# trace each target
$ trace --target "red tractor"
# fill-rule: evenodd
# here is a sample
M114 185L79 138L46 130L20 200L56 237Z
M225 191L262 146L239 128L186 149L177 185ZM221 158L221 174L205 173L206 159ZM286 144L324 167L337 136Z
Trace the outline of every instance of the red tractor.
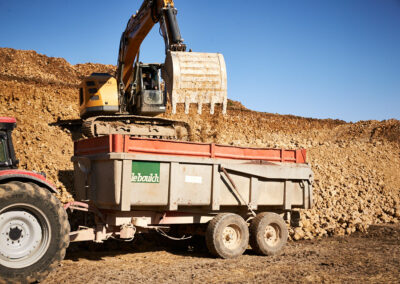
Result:
M18 161L15 156L11 133L17 124L15 118L0 117L0 282L5 281L31 282L43 280L51 270L55 268L64 257L69 243L69 234L70 228L67 215L62 205L55 195L58 191L46 178L44 174L21 170L17 169Z

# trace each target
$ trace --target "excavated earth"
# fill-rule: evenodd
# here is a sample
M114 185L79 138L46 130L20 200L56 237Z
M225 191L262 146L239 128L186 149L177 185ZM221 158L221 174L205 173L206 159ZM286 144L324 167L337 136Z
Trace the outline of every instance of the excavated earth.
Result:
M241 259L225 261L210 259L206 253L176 253L165 248L145 250L132 254L139 249L128 249L127 253L103 251L93 252L85 250L80 254L70 249L61 269L49 278L65 282L84 279L118 281L126 278L142 282L150 280L172 282L228 281L261 282L265 278L279 281L280 269L290 266L287 279L305 281L333 281L362 279L374 281L393 280L400 277L398 251L399 239L400 201L400 121L394 119L382 121L361 121L353 123L329 119L316 119L251 111L238 102L229 101L227 115L222 115L218 107L215 115L210 115L205 108L202 114L197 114L195 105L186 116L180 107L176 115L167 114L165 117L188 122L191 127L191 139L195 141L257 147L306 148L309 162L315 174L314 191L314 209L301 212L301 220L298 227L290 229L291 238L300 242L290 242L283 256L262 258L252 255L251 250ZM72 65L62 58L52 58L29 51L0 48L0 116L15 116L19 125L13 137L21 168L45 173L60 191L59 199L64 203L74 198L71 157L73 153L72 132L53 124L60 120L78 118L78 86L82 78L93 72L113 72L116 66L87 63ZM374 228L371 233L370 225L383 224ZM183 277L175 276L181 270ZM80 273L72 273L78 269Z

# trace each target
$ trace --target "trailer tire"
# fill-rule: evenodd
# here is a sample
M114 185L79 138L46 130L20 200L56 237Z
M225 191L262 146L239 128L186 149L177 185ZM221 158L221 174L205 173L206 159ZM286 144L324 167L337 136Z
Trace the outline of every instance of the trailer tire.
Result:
M46 189L39 186L33 183L26 183L15 181L0 185L0 281L13 282L29 283L43 280L51 271L55 269L64 258L69 242L69 237L70 227L67 214L60 202L57 198Z
M206 243L209 250L212 255L226 259L238 257L246 250L249 240L249 232L247 224L241 216L231 213L221 213L212 219L208 225L206 232Z
M288 232L286 224L282 217L275 213L264 212L257 215L252 221L250 225L250 244L254 251L259 254L264 255L275 255L279 253L287 242Z

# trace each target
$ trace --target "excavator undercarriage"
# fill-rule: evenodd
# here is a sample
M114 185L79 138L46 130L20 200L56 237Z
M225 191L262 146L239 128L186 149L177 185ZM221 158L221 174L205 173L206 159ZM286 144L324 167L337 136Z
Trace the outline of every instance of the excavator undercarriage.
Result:
M190 126L185 122L166 119L162 118L132 115L115 115L111 116L98 116L89 118L84 121L82 125L82 132L87 138L113 134L125 134L140 137L186 141L190 140Z

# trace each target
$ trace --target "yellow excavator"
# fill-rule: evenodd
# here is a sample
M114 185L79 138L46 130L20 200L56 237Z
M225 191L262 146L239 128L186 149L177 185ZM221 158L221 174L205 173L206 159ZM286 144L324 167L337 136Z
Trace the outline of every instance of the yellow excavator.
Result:
M196 103L200 114L204 104L210 105L210 112L214 113L214 104L222 104L222 112L226 113L227 95L227 80L225 62L222 54L212 53L187 52L186 47L181 36L176 17L177 11L172 0L145 0L138 11L130 19L121 37L119 50L117 70L115 77L105 73L95 73L84 79L80 86L79 93L80 115L83 120L82 131L86 136L91 137L112 134L128 134L143 137L162 138L184 140L188 139L189 129L187 123L156 117L166 111L167 99L169 97L173 113L175 113L177 104L185 104L185 113L188 113L190 104ZM139 53L142 42L156 23L160 23L160 28L165 44L166 59L163 64L156 63L146 64L139 61Z

